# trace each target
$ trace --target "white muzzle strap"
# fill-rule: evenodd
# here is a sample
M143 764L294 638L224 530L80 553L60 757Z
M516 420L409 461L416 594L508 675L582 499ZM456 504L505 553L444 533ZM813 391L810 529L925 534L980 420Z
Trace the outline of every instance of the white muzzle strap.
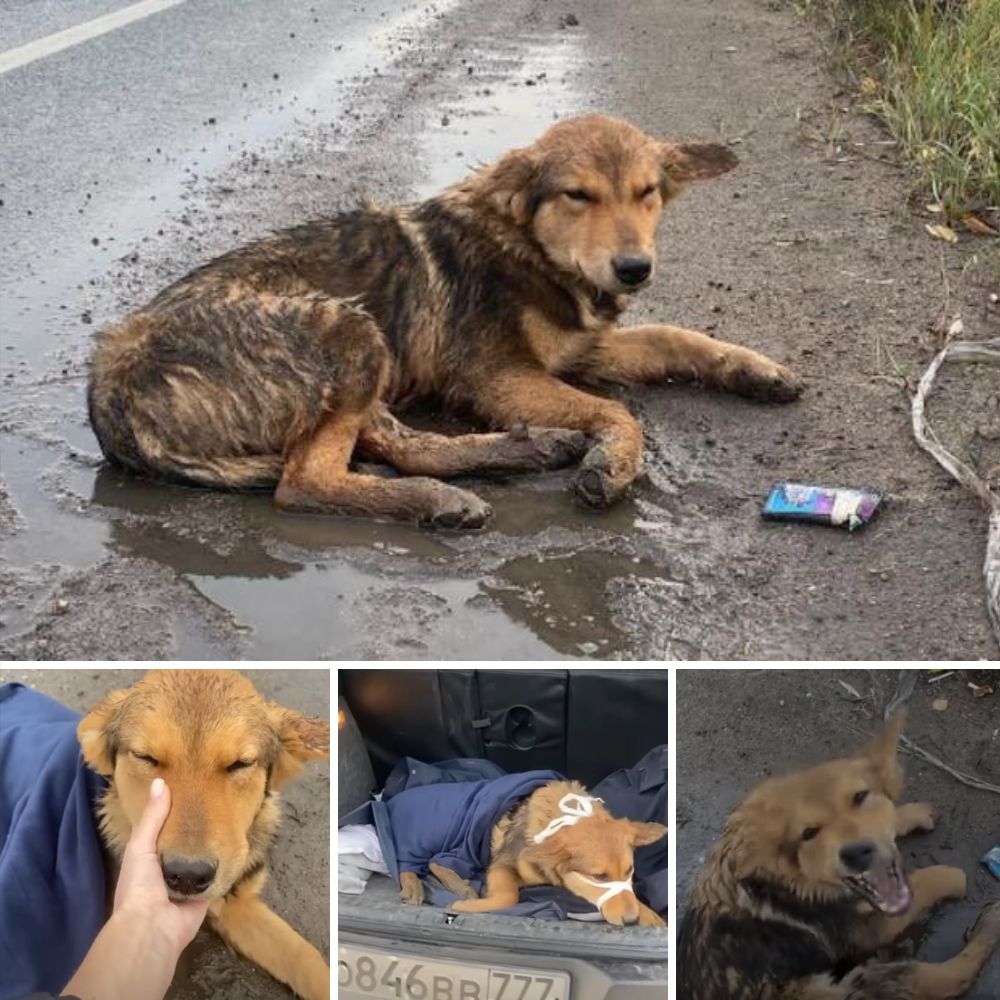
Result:
M593 801L604 801L595 797L580 795L576 793L568 793L559 801L559 808L562 815L554 819L541 831L533 837L534 843L540 843L564 827L574 825L582 819L593 815Z
M579 873L575 873L580 879L592 885L607 889L593 904L599 909L610 899L623 892L633 892L632 880L600 882L592 879Z

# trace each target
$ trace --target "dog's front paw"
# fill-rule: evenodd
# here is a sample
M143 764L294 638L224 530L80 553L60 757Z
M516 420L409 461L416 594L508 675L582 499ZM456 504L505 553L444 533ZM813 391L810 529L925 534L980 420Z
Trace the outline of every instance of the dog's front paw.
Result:
M437 528L462 529L479 529L491 515L492 509L489 504L472 492L442 483L436 485L434 496L421 523Z
M580 431L560 428L538 428L530 427L525 429L524 433L533 450L533 457L540 469L558 469L566 467L581 457L587 449L587 436Z
M732 355L723 371L722 380L723 387L737 394L760 402L790 402L799 397L804 387L801 378L789 369L755 352L742 350Z
M926 802L905 803L897 808L897 834L901 836L915 832L930 832L935 829L937 814L937 810L933 804Z
M402 872L400 876L400 882L401 886L400 895L402 902L412 905L421 905L424 901L424 891L422 883L418 875L412 872Z
M589 507L598 508L608 507L624 495L634 480L638 471L615 461L604 446L598 445L588 451L573 481L572 486L575 496Z
M667 925L665 920L652 910L647 907L642 907L640 910L638 924L641 926L647 926L666 927Z

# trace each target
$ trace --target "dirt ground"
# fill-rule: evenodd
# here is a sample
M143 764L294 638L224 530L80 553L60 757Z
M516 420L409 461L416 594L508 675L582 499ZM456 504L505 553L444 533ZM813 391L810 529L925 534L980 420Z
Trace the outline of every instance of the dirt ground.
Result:
M873 730L897 683L897 670L732 670L680 670L677 681L677 807L678 909L683 913L695 877L729 812L755 784L769 776L809 767L855 751ZM978 860L1000 840L998 795L968 788L943 771L920 760L905 757L905 797L932 801L940 808L936 831L901 841L909 868L944 863L962 868L970 876L967 899L942 906L902 945L901 954L912 952L929 961L942 960L962 949L962 936L984 905L1000 899L1000 884ZM998 689L992 696L975 700L966 686L968 678L957 675L929 685L924 673L911 700L906 733L914 743L955 768L1000 786L1000 671L991 671ZM990 961L968 1000L992 1000L1000 995L1000 953ZM944 711L933 710L931 703L944 698L949 703ZM841 682L851 685L863 700L857 701Z
M948 249L926 236L923 219L906 207L904 178L883 133L860 114L826 65L821 42L786 3L763 0L640 0L626 5L566 0L445 0L408 6L392 25L381 15L346 41L304 4L282 5L291 33L267 65L249 65L238 111L163 156L155 115L135 149L163 175L134 192L114 158L95 180L84 226L39 245L47 205L15 174L3 191L13 239L0 252L6 287L3 409L5 499L0 502L0 655L16 658L482 658L631 657L674 658L984 658L998 655L983 603L984 512L912 443L905 391L933 354L940 320L961 314L968 337L997 335L998 317L984 273L967 267L978 245ZM497 511L485 532L462 536L354 521L280 516L263 496L230 496L140 482L103 466L85 417L84 385L93 332L196 264L250 237L354 204L363 196L387 200L421 198L537 134L556 117L594 109L631 119L658 136L725 137L742 158L736 172L692 190L669 209L662 230L660 276L626 316L629 321L665 320L753 346L798 369L809 383L802 401L787 407L762 406L684 386L635 389L622 394L647 428L647 476L632 499L601 515L574 508L564 473L474 485ZM951 445L983 469L998 463L1000 401L995 374L971 364L946 372L929 414ZM885 511L861 533L760 521L760 505L775 480L874 486L889 496ZM136 92L115 120L147 114Z
M282 793L284 819L270 857L271 874L262 898L330 960L330 774L328 762L311 763ZM184 953L166 1000L290 1000L292 992L231 950L205 926ZM0 669L0 683L16 681L40 691L84 714L107 692L135 682L146 671L127 669L114 670L58 669L20 670ZM330 676L327 670L301 670L260 669L246 671L263 695L290 708L324 717L330 717Z

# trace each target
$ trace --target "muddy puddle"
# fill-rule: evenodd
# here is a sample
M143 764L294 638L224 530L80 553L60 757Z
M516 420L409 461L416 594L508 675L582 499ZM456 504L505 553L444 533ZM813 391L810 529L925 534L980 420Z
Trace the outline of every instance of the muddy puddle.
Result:
M464 484L485 495L497 512L487 531L465 536L362 521L277 515L266 495L226 495L143 482L103 465L85 416L86 365L94 332L200 261L260 233L332 210L365 195L422 198L537 134L553 119L583 108L573 80L583 58L571 33L475 38L459 49L441 28L454 4L439 3L370 12L363 36L327 40L339 60L321 70L315 58L273 84L258 110L225 115L226 126L199 133L196 145L151 157L124 192L98 183L79 193L83 209L70 223L45 215L18 223L16 236L72 248L39 267L28 262L13 269L3 295L3 479L8 501L0 507L0 589L4 596L0 648L11 657L163 656L185 658L535 658L631 656L636 645L611 608L615 594L664 575L630 540L639 510L630 502L601 517L577 509L568 496L566 474ZM422 66L426 93L413 93Z

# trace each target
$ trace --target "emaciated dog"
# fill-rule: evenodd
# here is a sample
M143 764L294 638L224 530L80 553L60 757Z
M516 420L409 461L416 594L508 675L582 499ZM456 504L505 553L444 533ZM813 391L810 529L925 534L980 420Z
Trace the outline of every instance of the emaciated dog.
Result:
M281 819L279 788L299 773L307 761L329 757L329 721L304 716L263 699L246 677L229 670L164 670L148 672L134 687L109 693L77 726L85 762L110 782L98 809L101 837L119 861L133 828L144 810L152 780L159 775L171 789L171 809L156 843L169 896L177 900L210 899L209 922L227 943L307 1000L329 1000L330 971L321 954L258 898L267 878L267 854Z
M460 912L488 912L516 905L521 886L551 885L563 887L596 906L606 922L616 925L666 926L664 919L637 898L631 886L634 849L657 841L667 834L666 825L615 818L577 781L558 781L540 787L503 816L492 829L485 893L481 899L472 886L454 871L431 861L429 869L447 889L461 897L450 908ZM424 900L423 886L415 872L401 873L401 896L405 903L420 904Z
M805 772L764 781L733 811L697 882L679 935L679 1000L945 1000L965 994L1000 941L1000 903L985 907L960 954L945 962L885 961L874 957L940 901L964 896L967 876L958 868L936 865L907 874L895 838L935 827L935 810L929 803L898 804L903 783L896 746L905 715L898 713L880 734L853 759L836 760Z
M271 488L281 510L362 515L455 527L480 527L490 508L473 493L430 477L562 467L586 452L575 480L575 493L589 505L605 506L623 495L640 472L644 442L639 424L622 404L568 384L566 379L589 385L693 379L760 400L789 401L801 393L800 381L790 371L754 351L673 326L615 327L630 295L648 284L655 269L655 234L662 210L687 182L712 178L734 167L737 159L725 146L705 142L662 142L621 121L591 114L554 124L533 146L515 150L421 205L364 208L284 231L217 258L183 278L100 337L89 387L90 420L106 458L146 476L222 489ZM507 433L443 436L409 429L391 415L389 406L417 397L433 397ZM355 456L387 463L404 475L393 479L352 470Z

